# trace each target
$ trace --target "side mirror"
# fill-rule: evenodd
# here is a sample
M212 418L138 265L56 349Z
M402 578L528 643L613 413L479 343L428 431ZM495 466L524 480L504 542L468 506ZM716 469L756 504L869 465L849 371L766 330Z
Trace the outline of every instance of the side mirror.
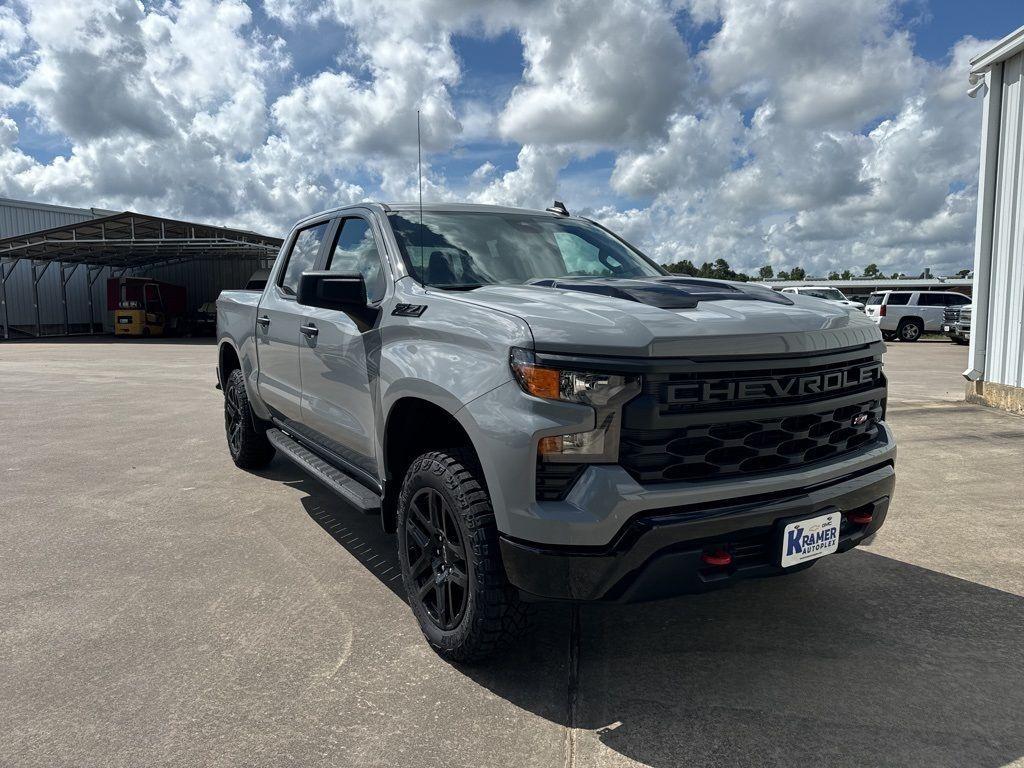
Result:
M347 274L324 271L303 272L300 278L297 294L297 302L301 305L351 312L360 312L366 309L368 303L365 282L361 274Z

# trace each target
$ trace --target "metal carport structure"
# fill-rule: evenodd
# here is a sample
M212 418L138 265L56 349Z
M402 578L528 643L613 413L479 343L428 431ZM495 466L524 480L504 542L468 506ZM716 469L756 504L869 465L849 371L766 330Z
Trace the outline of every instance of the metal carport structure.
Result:
M28 263L31 273L29 281L34 320L34 336L42 336L39 283L55 263L60 271L60 301L63 319L62 329L64 336L70 333L68 314L68 285L78 269L84 266L89 321L87 334L95 332L93 284L104 273L114 276L164 269L176 264L232 261L259 264L273 257L281 245L282 239L243 230L178 220L126 211L0 239L0 316L3 322L5 340L11 336L8 295L8 283L22 262Z

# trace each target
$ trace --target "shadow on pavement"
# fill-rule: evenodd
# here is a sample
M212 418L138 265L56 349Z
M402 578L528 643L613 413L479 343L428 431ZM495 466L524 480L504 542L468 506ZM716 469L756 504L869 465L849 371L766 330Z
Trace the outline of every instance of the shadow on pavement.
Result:
M805 573L743 584L731 590L642 605L585 605L580 608L578 642L570 631L571 608L558 604L537 605L533 631L506 655L487 666L460 668L461 673L513 704L559 724L577 728L577 765L593 764L604 747L652 767L697 764L798 766L819 765L1002 766L1024 757L1024 598L862 551L827 558ZM276 462L267 473L307 492L303 502L311 518L404 601L393 537L381 532L378 519L352 510L292 467ZM560 658L565 679L564 696L552 701L550 679L538 681L535 669L551 669L551 659Z

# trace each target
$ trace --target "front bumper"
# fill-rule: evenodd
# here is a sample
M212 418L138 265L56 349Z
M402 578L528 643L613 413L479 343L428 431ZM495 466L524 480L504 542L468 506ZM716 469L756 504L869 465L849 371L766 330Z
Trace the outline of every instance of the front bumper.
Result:
M742 497L713 503L649 510L631 519L608 546L555 546L524 541L503 534L499 542L508 580L528 596L544 599L637 602L720 588L744 579L792 572L809 567L808 563L783 570L779 564L781 548L781 521L837 510L843 515L838 552L849 550L873 536L883 524L894 489L895 475L891 461L843 478L789 492ZM702 560L702 553L723 548L733 556L729 566L707 566ZM858 525L850 521L850 513L871 513L871 522Z

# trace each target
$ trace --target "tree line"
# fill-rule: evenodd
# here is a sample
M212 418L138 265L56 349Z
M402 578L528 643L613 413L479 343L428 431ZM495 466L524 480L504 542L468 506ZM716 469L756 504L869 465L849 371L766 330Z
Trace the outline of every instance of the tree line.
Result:
M711 262L705 262L698 267L690 260L686 259L673 263L664 265L669 273L724 280L747 281L755 279L765 280L776 278L783 280L807 280L808 276L804 268L798 266L776 272L772 266L767 264L759 268L757 278L752 277L744 273L733 270L725 259L719 258ZM876 264L872 263L867 265L859 275L848 269L841 271L830 271L827 280L851 280L859 278L882 279L887 277ZM890 279L908 277L905 273L893 272ZM957 273L957 277L965 277L970 270L964 269ZM920 278L928 277L927 273L921 273Z

